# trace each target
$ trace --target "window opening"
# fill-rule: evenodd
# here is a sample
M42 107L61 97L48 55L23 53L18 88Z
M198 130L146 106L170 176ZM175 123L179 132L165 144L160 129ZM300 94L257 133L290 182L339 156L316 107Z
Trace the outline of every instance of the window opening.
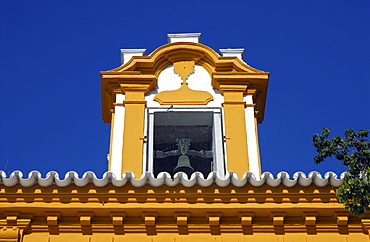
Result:
M225 169L223 159L223 151L221 117L221 111L219 108L198 110L189 108L185 109L171 109L167 111L163 109L148 108L148 159L146 166L146 170L151 171L156 178L160 172L167 172L173 177L176 173L181 171L187 174L189 178L193 172L197 171L202 173L205 178L211 172L217 170L219 174L225 174Z

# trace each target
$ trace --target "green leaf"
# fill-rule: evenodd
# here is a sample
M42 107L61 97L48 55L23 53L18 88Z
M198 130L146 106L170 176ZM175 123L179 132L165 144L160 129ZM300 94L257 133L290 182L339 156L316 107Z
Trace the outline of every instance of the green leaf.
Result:
M327 158L333 156L347 166L347 173L345 176L343 184L337 189L336 194L337 198L340 203L344 203L344 207L350 211L355 215L363 216L366 211L370 211L370 144L367 138L369 134L369 130L361 130L356 133L353 129L349 128L344 131L344 137L336 136L331 139L328 138L331 132L330 128L323 128L320 134L314 133L312 137L313 144L316 149L317 154L314 158L314 163L319 164Z

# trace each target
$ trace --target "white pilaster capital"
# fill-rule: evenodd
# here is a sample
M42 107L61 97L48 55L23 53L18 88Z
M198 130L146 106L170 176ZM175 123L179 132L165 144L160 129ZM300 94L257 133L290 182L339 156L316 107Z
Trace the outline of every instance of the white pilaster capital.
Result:
M125 64L126 63L134 56L145 56L146 54L146 49L121 49L121 64Z
M228 48L226 49L219 49L221 56L226 57L237 57L241 60L243 60L244 52L244 48L240 48L234 49Z
M200 43L201 39L201 33L183 33L179 34L168 34L168 43L181 42L189 42Z

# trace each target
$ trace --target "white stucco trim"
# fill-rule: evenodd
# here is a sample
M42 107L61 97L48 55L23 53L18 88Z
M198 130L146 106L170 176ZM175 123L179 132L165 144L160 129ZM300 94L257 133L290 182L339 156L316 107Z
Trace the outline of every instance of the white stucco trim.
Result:
M237 57L241 60L243 61L244 53L244 48L233 49L227 48L229 49L219 49L221 56L226 57Z
M181 33L177 34L168 34L168 43L181 42L191 42L200 43L201 39L201 33Z
M245 109L246 130L247 138L248 150L248 154L250 170L256 177L259 177L261 173L261 168L259 162L259 157L257 139L256 128L256 124L254 107L252 106L247 107L249 106L247 105L253 105L253 99L252 95L246 95L248 96L244 96L244 101L246 102L247 106Z
M121 65L126 63L134 56L145 56L146 52L146 49L121 49Z
M120 178L122 175L122 155L123 141L124 119L125 109L123 105L123 102L125 98L125 95L121 94L116 94L116 104L120 104L116 106L115 107L115 113L113 122L114 122L113 126L114 128L112 134L113 138L112 136L111 162L110 160L111 166L111 172L114 173L117 178Z

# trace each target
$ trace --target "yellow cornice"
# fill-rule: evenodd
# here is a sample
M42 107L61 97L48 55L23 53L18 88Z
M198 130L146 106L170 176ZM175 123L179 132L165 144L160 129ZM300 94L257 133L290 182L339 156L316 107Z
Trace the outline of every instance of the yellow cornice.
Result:
M158 48L148 56L134 56L125 64L109 71L101 72L102 74L128 72L132 73L136 72L136 73L140 72L143 74L151 73L157 75L166 67L176 62L185 61L193 61L198 65L203 66L209 73L211 75L215 72L242 72L261 74L270 74L268 73L251 67L236 57L222 57L211 48L202 44L190 42L178 42L164 45Z
M124 94L129 91L139 92L148 93L150 90L150 84L139 84L123 83L124 84L120 84L120 87L123 94Z
M242 85L219 85L218 88L219 86L218 90L223 94L226 92L238 92L244 94L246 92L247 88L248 85L246 84Z
M149 85L149 91L156 88L158 76L163 69L177 62L190 61L205 68L212 78L212 84L213 88L218 89L220 84L233 85L243 85L247 84L254 89L258 90L257 99L258 123L262 122L263 118L267 88L268 72L261 71L251 67L236 57L224 57L220 56L211 48L198 43L186 42L177 42L164 45L156 49L153 53L148 56L136 56L131 58L127 63L112 70L101 72L101 82L103 118L104 122L110 122L111 116L110 110L113 108L113 94L120 91L116 87L123 83L138 84L144 84Z
M266 184L259 187L255 187L249 184L242 187L236 187L232 185L225 187L220 187L215 184L208 187L196 185L192 187L186 187L179 185L173 187L165 186L155 187L148 185L141 187L135 187L128 183L122 187L116 187L111 184L101 187L96 187L92 183L80 188L72 184L65 187L60 187L53 185L46 187L35 185L28 187L17 185L10 187L0 186L0 223L0 227L16 227L23 230L25 234L64 234L73 232L83 234L87 233L93 236L102 232L111 237L120 229L124 231L126 235L137 234L149 235L153 230L159 233L169 233L174 236L182 233L184 228L189 235L206 234L211 234L216 231L223 236L230 233L243 236L248 231L255 235L266 234L270 236L281 233L300 233L305 234L314 232L318 234L347 232L360 235L366 233L369 227L369 213L362 218L352 215L337 201L334 188L329 185L322 187L312 185L305 187L299 185L289 188L282 185L271 187Z

